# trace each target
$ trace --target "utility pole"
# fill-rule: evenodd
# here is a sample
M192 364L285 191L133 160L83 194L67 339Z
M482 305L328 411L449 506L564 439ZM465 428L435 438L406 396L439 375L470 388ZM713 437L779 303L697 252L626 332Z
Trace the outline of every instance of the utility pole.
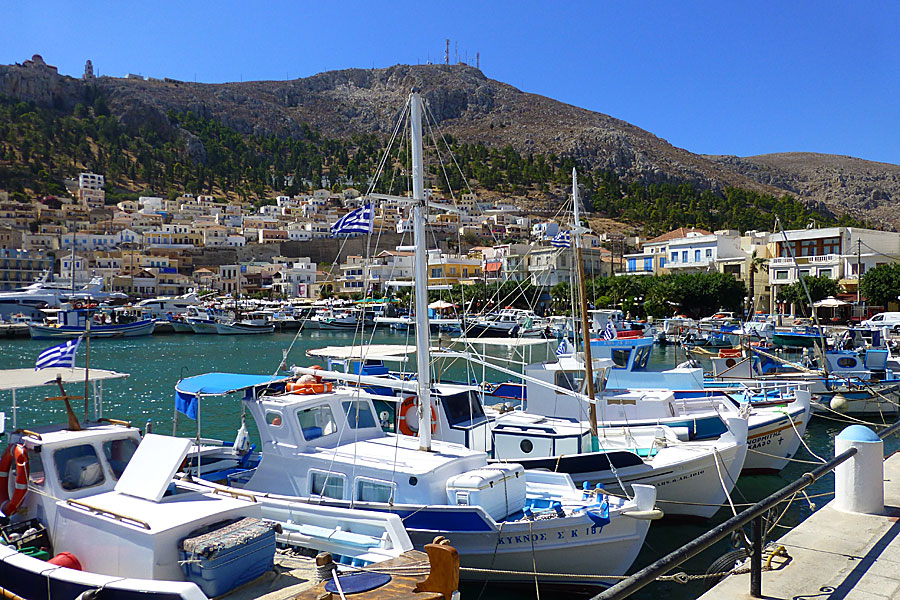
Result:
M860 287L862 275L861 266L861 238L858 238L857 243L857 294L856 303L859 308L861 299L860 294ZM859 316L862 317L861 313Z

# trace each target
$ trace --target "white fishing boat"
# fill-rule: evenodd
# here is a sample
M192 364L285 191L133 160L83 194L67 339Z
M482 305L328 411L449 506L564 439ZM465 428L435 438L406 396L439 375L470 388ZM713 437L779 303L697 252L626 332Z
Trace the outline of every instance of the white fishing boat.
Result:
M250 318L237 321L225 322L216 322L215 326L216 330L219 335L247 335L273 333L275 329L275 325L265 319L257 318Z
M584 495L567 474L524 470L520 464L489 464L487 454L456 444L432 441L430 415L433 409L428 334L425 216L426 206L423 177L420 97L416 92L411 95L413 197L400 200L412 204L415 245L417 379L404 390L414 392L423 408L419 438L384 433L371 399L360 387L333 387L311 375L290 381L235 386L221 381L222 373L183 379L177 386L178 403L188 411L218 386L222 393L237 392L259 429L262 456L258 466L229 479L247 489L280 498L305 498L320 504L400 514L415 545L420 546L439 534L449 537L460 553L461 565L485 570L465 573L471 579L528 583L538 581L562 585L598 585L595 574L621 575L633 563L644 541L651 520L662 515L654 506L657 491L651 486L634 484L631 497L610 496L599 490Z
M50 600L98 593L111 600L206 600L240 587L251 598L271 592L276 543L303 552L328 551L341 563L362 567L400 557L413 547L397 515L323 507L305 503L257 498L243 492L175 476L193 441L149 434L141 438L141 431L125 422L106 419L78 421L65 394L67 425L35 425L14 431L1 455L0 508L9 518L0 525L0 582L5 592L33 600ZM15 389L77 382L85 377L85 369L19 369L0 373L1 389ZM292 571L297 561L277 559L283 599L309 588L309 564L302 573ZM99 381L127 376L121 373L93 370ZM102 403L94 403L95 415L102 412Z
M215 312L211 309L195 306L190 306L185 317L185 321L192 331L197 334L217 334L218 332L216 325L218 321L218 317Z

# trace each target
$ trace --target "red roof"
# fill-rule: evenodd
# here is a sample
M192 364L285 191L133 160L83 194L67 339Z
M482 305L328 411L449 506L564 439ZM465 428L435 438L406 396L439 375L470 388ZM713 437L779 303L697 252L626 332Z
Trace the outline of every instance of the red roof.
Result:
M645 246L647 244L655 243L684 238L690 233L696 233L702 235L709 235L712 233L703 229L691 227L690 229L681 227L680 228L673 230L651 239L644 242Z

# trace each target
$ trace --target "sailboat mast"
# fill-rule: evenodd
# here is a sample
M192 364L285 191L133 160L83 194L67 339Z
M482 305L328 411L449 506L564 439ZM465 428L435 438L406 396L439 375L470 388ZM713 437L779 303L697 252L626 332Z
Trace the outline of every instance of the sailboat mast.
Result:
M413 228L415 249L414 258L416 326L417 379L419 406L418 410L420 450L431 451L431 387L429 357L430 335L428 312L427 242L425 234L426 202L424 187L422 136L422 111L420 95L415 90L410 97L410 116L412 156L413 202Z
M589 419L593 443L596 442L598 434L597 415L593 374L593 364L590 343L590 332L587 306L585 276L582 247L581 226L579 214L579 203L577 179L577 172L574 167L572 172L573 198L573 209L575 225L574 230L575 258L581 311L582 331L584 351L585 375L588 396L590 401L589 410Z

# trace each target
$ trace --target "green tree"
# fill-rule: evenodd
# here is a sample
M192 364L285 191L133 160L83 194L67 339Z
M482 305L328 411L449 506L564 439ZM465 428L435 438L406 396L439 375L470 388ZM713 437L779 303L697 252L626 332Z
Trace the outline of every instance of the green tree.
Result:
M887 306L889 302L897 302L900 291L900 264L888 264L875 267L863 274L860 283L860 289L861 293L869 304L874 305Z

